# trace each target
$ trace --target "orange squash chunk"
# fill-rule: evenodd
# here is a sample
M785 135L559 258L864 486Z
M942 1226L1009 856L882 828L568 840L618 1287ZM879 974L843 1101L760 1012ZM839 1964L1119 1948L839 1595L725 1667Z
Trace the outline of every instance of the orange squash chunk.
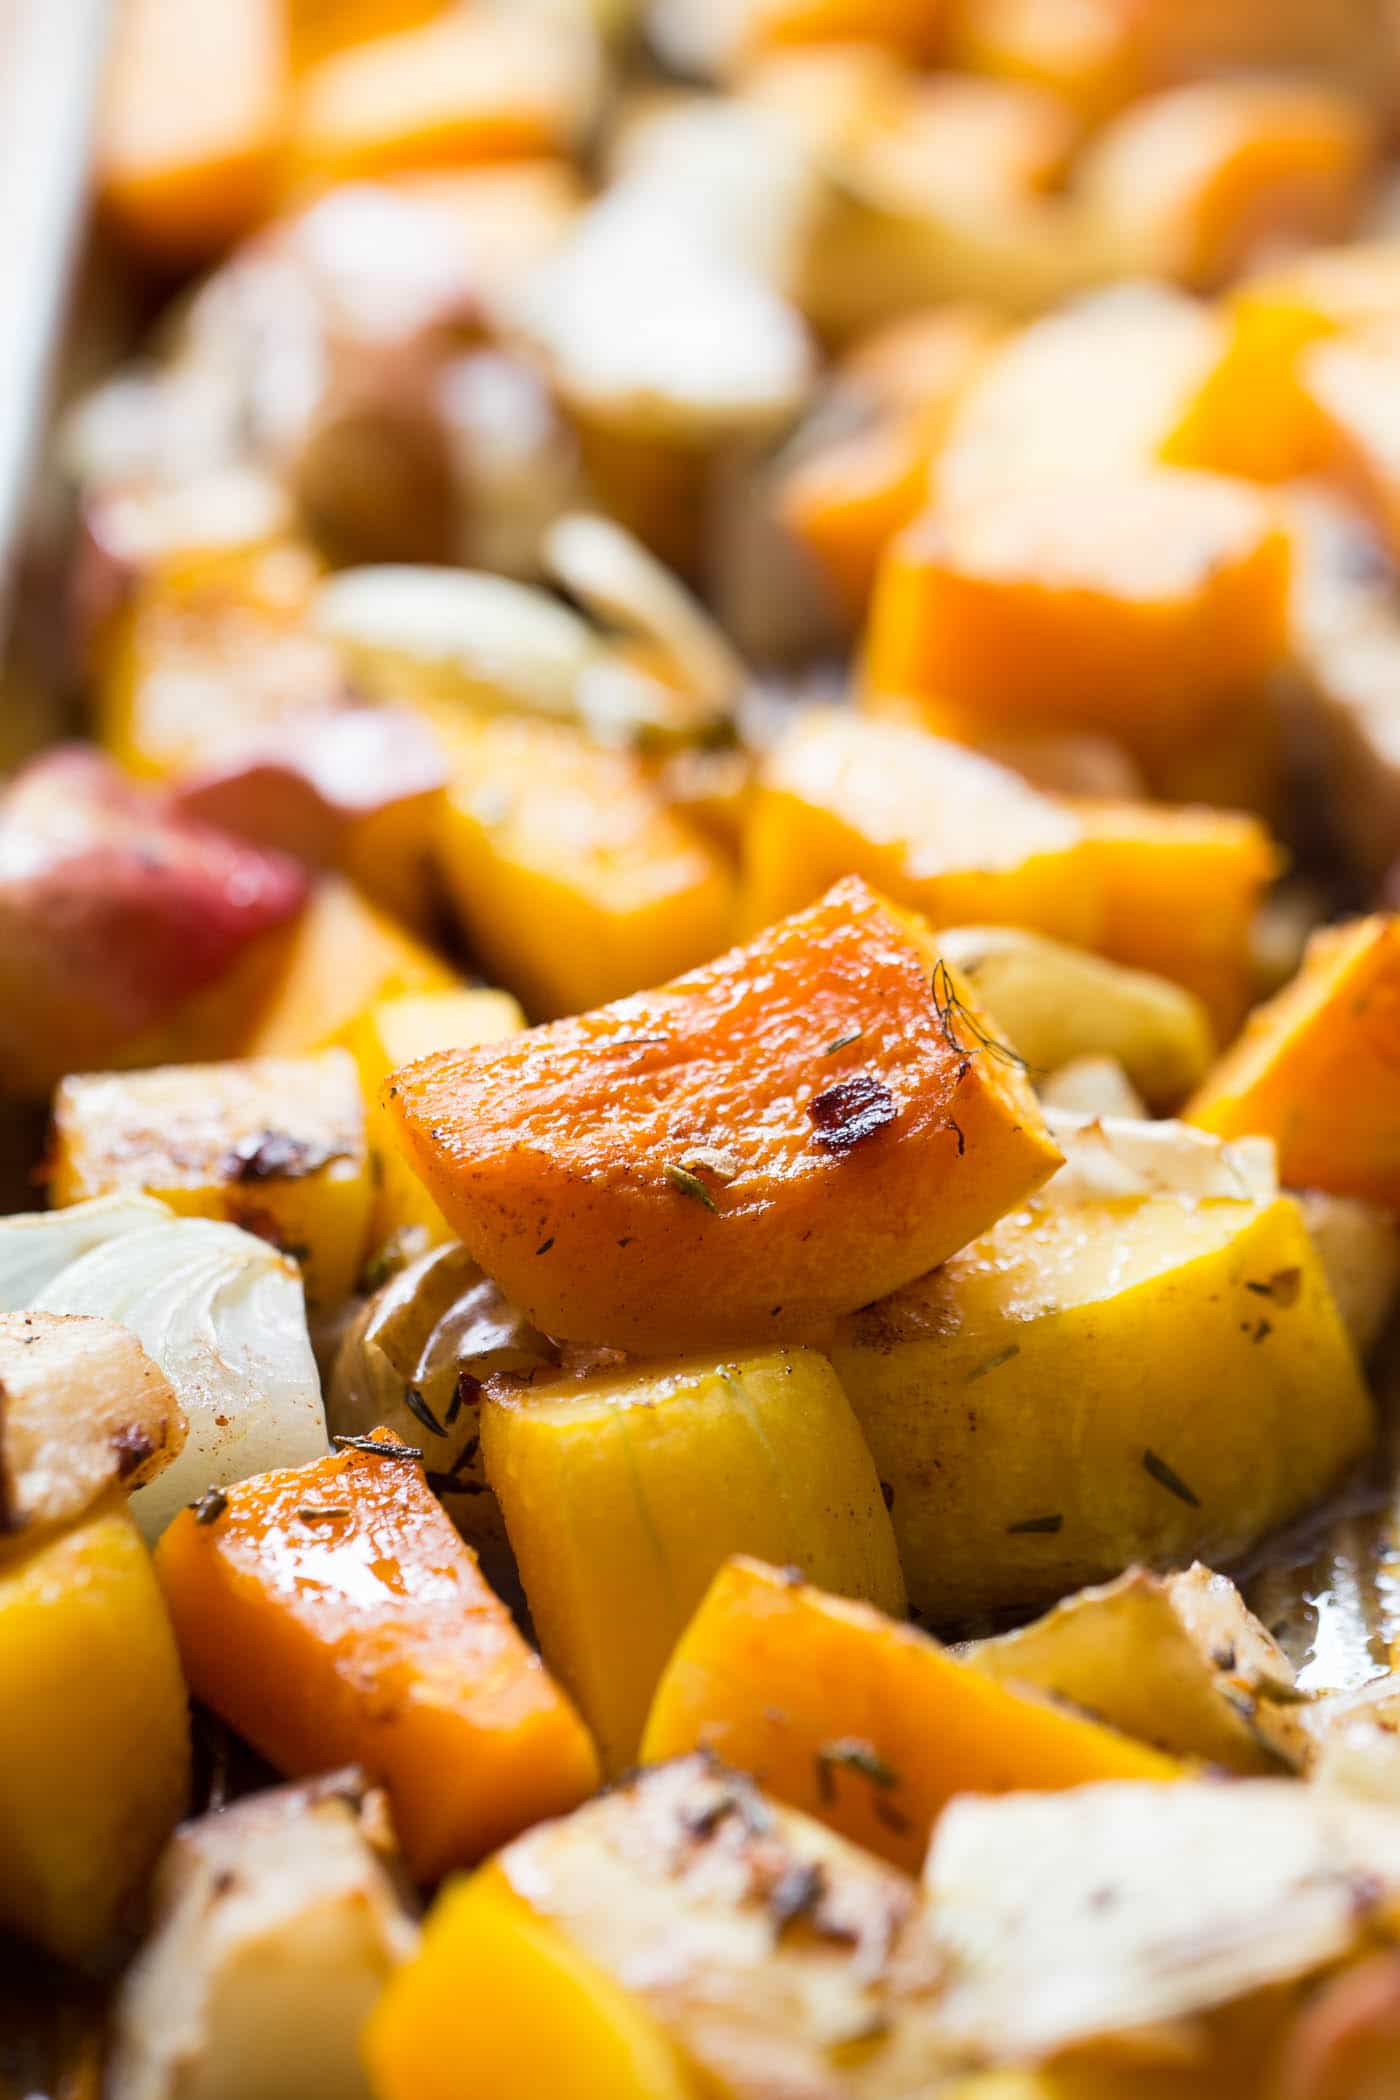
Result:
M282 1771L300 1777L356 1762L387 1789L405 1859L415 1876L426 1881L478 1859L532 1823L577 1806L597 1785L596 1755L583 1725L479 1572L476 1559L428 1487L422 1468L387 1431L374 1437L386 1455L354 1448L306 1466L254 1476L179 1516L162 1537L156 1563L190 1688Z
M1400 1209L1400 918L1378 914L1314 936L1298 974L1276 997L1257 1010L1239 1041L1216 1066L1186 1111L1187 1120L1225 1137L1255 1132L1273 1137L1278 1145L1280 1179L1291 1188L1319 1188Z
M296 1055L335 1042L364 1009L379 1002L412 994L460 990L459 976L432 951L342 877L331 874L321 879L293 929L284 938L277 974L261 1003L254 1002L246 1019L239 1055L250 1056Z
M1314 460L1318 468L1361 502L1385 536L1392 556L1400 547L1400 325L1395 320L1349 339L1316 344L1303 357L1299 375L1312 415Z
M1323 86L1285 80L1244 77L1193 82L1143 100L1119 117L1088 152L1079 171L1078 196L1123 264L1208 290L1235 275L1271 245L1343 238L1365 204L1375 142L1365 114L1356 99Z
M876 585L864 680L871 691L927 693L989 721L1108 731L1136 752L1154 784L1181 744L1265 685L1286 654L1290 562L1287 537L1266 500L1252 489L1217 477L1164 468L1083 480L1032 480L922 519L888 549Z
M907 724L867 719L835 709L807 713L770 753L752 799L745 843L747 923L759 926L812 901L832 880L856 872L936 925L990 923L1022 925L1080 945L1094 945L1100 919L1080 823L1070 809L984 756Z
M643 1742L642 1761L655 1764L699 1749L753 1775L765 1791L910 1872L919 1871L933 1824L948 1799L961 1792L1046 1791L1112 1779L1168 1780L1181 1775L1179 1763L1087 1717L988 1679L916 1629L886 1617L868 1605L837 1598L751 1558L735 1557L720 1571L678 1645L655 1695Z
M291 121L290 158L296 176L311 185L353 180L415 169L517 160L569 151L585 124L594 83L586 53L561 25L547 34L505 10L467 9L339 52L305 71Z
M1197 994L1209 1009L1218 1041L1230 1041L1252 1001L1254 986L1251 934L1255 914L1284 860L1265 827L1252 817L1211 809L1112 801L1081 801L1075 810L1087 833L1089 858L1100 898L1101 921L1096 946L1108 959L1159 974Z
M395 1073L387 1091L408 1152L434 1199L479 1261L533 1321L555 1335L646 1352L805 1334L936 1265L1048 1176L1059 1158L1021 1073L979 1046L988 1024L960 1006L927 930L850 877L816 904L673 983L490 1047L442 1052Z
M881 330L836 369L837 394L877 406L874 425L799 454L780 482L778 500L782 521L813 558L851 620L863 616L884 546L925 507L930 463L942 439L957 398L988 355L995 325L980 308L952 305Z
M273 0L125 0L106 85L96 162L98 197L114 224L131 242L165 264L188 264L209 259L256 224L270 202L281 133L285 65L280 4Z
M917 62L930 63L942 45L947 9L946 0L757 0L747 11L744 42L749 51L792 45L878 44Z

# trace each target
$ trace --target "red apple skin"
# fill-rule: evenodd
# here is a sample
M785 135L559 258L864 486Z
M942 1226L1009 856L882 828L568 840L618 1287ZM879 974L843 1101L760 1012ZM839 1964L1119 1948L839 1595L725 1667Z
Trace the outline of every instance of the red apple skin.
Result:
M0 1093L19 1099L41 1099L64 1072L130 1063L166 1028L182 1040L182 1018L296 917L307 895L307 874L297 863L163 810L157 798L128 781L111 762L90 748L65 745L22 768L0 796Z

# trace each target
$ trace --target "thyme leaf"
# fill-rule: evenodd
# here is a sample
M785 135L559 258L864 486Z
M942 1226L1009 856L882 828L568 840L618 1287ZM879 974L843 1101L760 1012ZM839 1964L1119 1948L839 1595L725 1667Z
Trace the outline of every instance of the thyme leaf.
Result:
M1191 1508L1201 1507L1198 1497L1181 1477L1164 1459L1150 1449L1145 1449L1140 1464L1151 1478Z

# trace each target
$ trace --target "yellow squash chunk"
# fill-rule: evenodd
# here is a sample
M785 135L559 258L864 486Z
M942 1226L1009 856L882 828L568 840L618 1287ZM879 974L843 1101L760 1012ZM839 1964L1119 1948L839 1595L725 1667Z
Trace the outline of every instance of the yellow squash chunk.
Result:
M307 619L321 566L308 549L290 541L231 548L184 550L154 561L107 630L98 652L97 734L125 771L162 780L207 767L220 752L236 751L260 730L330 707L342 697L342 673L331 643L312 632Z
M1098 1722L981 1677L928 1636L751 1559L732 1559L720 1570L673 1654L650 1710L641 1755L648 1764L702 1749L752 1776L766 1791L911 1873L918 1873L934 1821L947 1801L960 1792L1047 1791L1109 1778L1173 1779L1180 1766Z
M937 1624L982 1610L1046 1602L1083 1583L1111 1578L1135 1561L1228 1560L1333 1488L1372 1440L1374 1417L1353 1350L1298 1208L1291 1200L1186 1202L1167 1195L1133 1202L1035 1206L1014 1214L925 1280L842 1321L830 1352L892 1498L892 1517L913 1605Z
M1274 79L1242 77L1189 83L1143 100L1119 117L1089 150L1078 170L1077 194L1124 267L1209 290L1237 274L1261 253L1310 240L1339 240L1352 230L1367 198L1375 143L1366 114L1356 99L1324 86Z
M143 1072L82 1075L62 1080L55 1096L49 1196L58 1207L106 1195L144 1193L161 1199L180 1215L223 1219L272 1241L301 1262L310 1306L323 1310L342 1302L354 1286L368 1243L374 1190L355 1064L343 1050L298 1058L261 1058L206 1065L167 1066Z
M0 1923L66 1960L104 1958L185 1804L189 1753L185 1692L170 1626L145 1546L118 1493L71 1530L0 1563Z
M646 1353L810 1337L832 1319L944 1259L1045 1178L1060 1160L1022 1074L987 1044L988 1028L940 960L928 930L849 877L818 902L682 980L497 1046L440 1054L396 1072L386 1092L414 1165L464 1243L515 1304L548 1334Z
M1306 1737L1296 1716L1293 1666L1227 1579L1201 1566L1164 1578L1134 1568L1112 1583L1072 1595L1029 1626L974 1644L962 1652L966 1665L1014 1688L1035 1688L1084 1708L1112 1726L1177 1756L1196 1758L1238 1773L1268 1775L1305 1761Z
M467 937L492 974L518 992L533 1016L550 1017L604 1003L708 959L732 937L733 883L717 848L668 808L635 755L598 747L570 728L498 718L463 732L459 780L446 799L437 840L440 871Z
M757 927L813 901L832 880L855 871L938 926L983 921L1028 926L1079 945L1093 945L1100 927L1083 829L1070 809L987 758L910 726L858 717L845 710L813 710L792 728L769 755L750 805L745 850L745 917Z
M1391 241L1322 249L1245 281L1231 296L1224 309L1225 347L1165 452L1173 462L1275 483L1318 471L1323 455L1317 411L1304 380L1304 365L1311 346L1344 333L1400 318L1400 252Z
M1378 915L1314 936L1297 977L1254 1015L1241 1039L1212 1071L1186 1111L1189 1120L1223 1136L1257 1133L1273 1137L1278 1147L1280 1176L1289 1185L1366 1198L1392 1209L1400 1208L1400 919Z
M255 1007L239 1048L243 1055L299 1055L337 1040L342 1030L369 1005L412 993L433 993L460 989L459 973L370 902L342 877L323 877L284 944L274 983Z
M294 180L318 186L413 169L526 159L569 152L587 119L594 89L591 51L564 16L544 35L509 10L482 7L450 11L441 18L337 53L303 73L291 116L289 150Z
M481 2092L497 2100L543 2100L543 2095L568 2094L570 2100L700 2100L699 2089L646 2004L590 1960L585 1947L533 1912L500 1871L491 1868L449 1885L432 1910L418 1954L394 1978L368 2023L363 2048L376 2100L467 2100Z
M1283 661L1287 645L1289 550L1286 536L1264 496L1220 477L1163 468L1067 482L1032 478L956 509L934 512L899 536L885 554L876 588L863 675L868 691L926 693L987 723L1085 729L1115 735L1134 753L1157 789L1173 784L1170 766L1183 744L1229 731L1241 707L1256 699ZM1276 759L1267 747L1259 754L1260 798L1271 789Z
M778 1350L715 1362L699 1359L649 1369L599 1373L578 1382L514 1390L502 1382L490 1390L480 1417L487 1476L499 1500L543 1653L581 1707L612 1773L634 1762L650 1702L668 1657L718 1568L735 1551L801 1567L825 1587L902 1612L904 1593L891 1527L872 1462L830 1364L813 1350Z
M1130 285L1090 297L1034 321L993 351L956 404L934 467L933 488L941 506L960 506L1027 479L1093 477L1148 467L1167 452L1223 353L1219 320L1196 302L1163 286Z
M367 2032L367 2056L380 2100L553 2100L691 2100L929 2100L944 2063L937 2013L941 1968L931 1957L931 1931L912 1881L797 1813L765 1800L747 1778L694 1757L646 1773L561 1820L526 1833L469 1883L449 1888L427 1925L422 1952L392 1983ZM520 2078L511 2058L523 2048Z
M1313 413L1315 457L1319 469L1359 499L1383 532L1392 555L1400 548L1400 325L1394 322L1353 339L1319 344L1305 355L1300 369L1303 388Z
M1078 802L1075 810L1089 837L1089 857L1100 901L1101 918L1096 945L1110 960L1169 979L1203 1001L1220 1042L1231 1040L1255 994L1251 934L1257 911L1283 860L1265 827L1254 818L1219 810L1132 802Z
M165 266L205 261L252 228L270 204L281 137L284 65L281 12L276 0L240 0L232 8L219 0L131 0L124 8L108 75L96 160L97 191L106 214L129 240Z
M407 1229L423 1228L433 1244L455 1236L406 1158L381 1094L390 1073L399 1066L442 1049L504 1040L526 1026L517 1002L508 993L487 989L464 990L411 994L371 1004L341 1031L338 1039L356 1060L366 1114L366 1125L376 1185L370 1243L375 1248Z
M1038 1073L1049 1073L1081 1059L1115 1060L1145 1100L1159 1110L1174 1106L1203 1077L1212 1057L1212 1031L1204 1006L1194 995L1161 976L1127 968L1023 930L991 925L946 929L939 936L945 958L971 986L1004 1040Z

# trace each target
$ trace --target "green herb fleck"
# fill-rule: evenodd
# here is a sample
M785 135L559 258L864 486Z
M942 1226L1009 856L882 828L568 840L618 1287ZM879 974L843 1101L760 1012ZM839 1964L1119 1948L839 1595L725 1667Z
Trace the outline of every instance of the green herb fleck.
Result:
M718 1214L718 1207L703 1181L685 1166L677 1162L669 1162L664 1167L664 1176L668 1185L691 1200L696 1202L712 1213Z
M864 1031L863 1026L858 1026L854 1030L841 1035L825 1044L820 1054L824 1057L829 1057L850 1046L862 1038Z
M1141 1464L1148 1475L1175 1496L1192 1508L1200 1508L1199 1498L1167 1462L1148 1448L1142 1455Z
M404 1393L404 1402L409 1412L432 1434L440 1438L446 1437L446 1429L436 1416L417 1387L408 1384Z
M228 1508L228 1495L219 1487L211 1487L190 1506L196 1523L203 1525L212 1525Z
M1006 1529L1008 1535L1053 1534L1059 1533L1063 1525L1063 1513L1055 1512L1032 1517L1009 1524Z
M398 1461L421 1461L424 1454L420 1448L398 1443L385 1443L371 1437L339 1434L331 1438L332 1445L338 1450L352 1450L367 1455Z
M961 1057L968 1057L983 1051L996 1060L1015 1066L1024 1072L1032 1070L1026 1060L1008 1044L989 1033L960 997L946 963L940 959L935 965L931 981L932 996L944 1042Z
M317 1522L347 1518L350 1513L347 1506L302 1506L297 1511L298 1517L307 1522Z
M832 1774L838 1767L857 1773L875 1787L890 1790L899 1786L899 1775L867 1739L850 1737L838 1739L822 1744L815 1755L820 1775L825 1773L824 1798L831 1799Z
M1020 1352L1020 1345L1013 1343L976 1366L967 1375L965 1382L971 1383L989 1374L1017 1356Z

